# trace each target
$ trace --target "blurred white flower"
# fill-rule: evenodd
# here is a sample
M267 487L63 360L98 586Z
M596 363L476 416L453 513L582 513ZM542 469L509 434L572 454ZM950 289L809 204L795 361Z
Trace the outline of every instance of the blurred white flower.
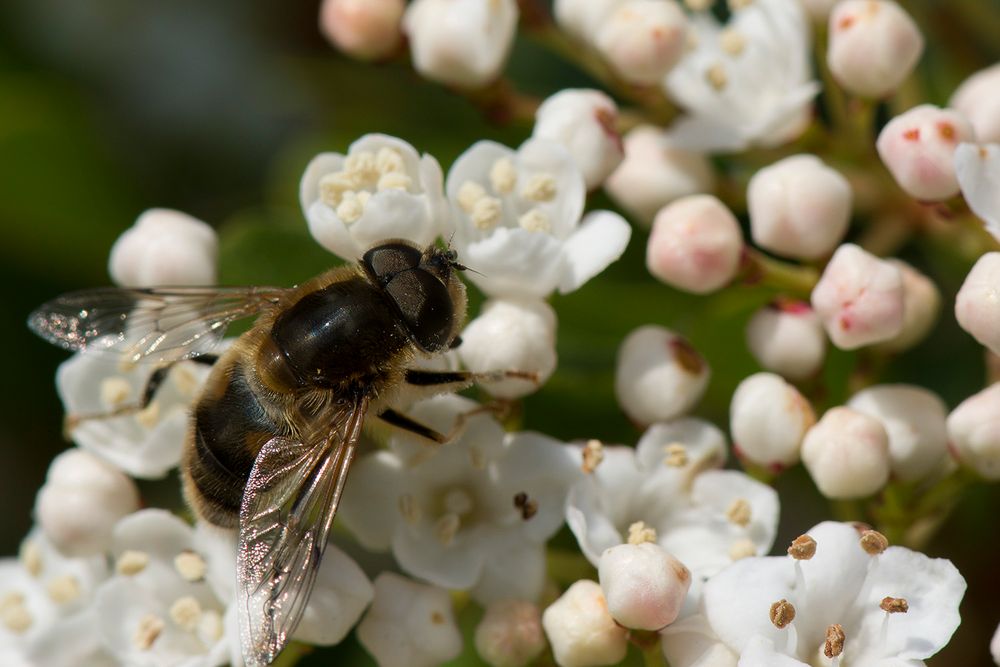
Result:
M984 478L991 481L1000 479L1000 383L995 383L964 400L948 415L947 426L950 446L953 453L960 462L969 467Z
M972 124L978 141L985 143L1000 143L1000 62L973 74L962 83L951 97L948 106L961 112Z
M422 76L440 83L468 88L476 88L488 84L500 74L514 40L519 13L516 0L414 0L407 8L403 19L404 29L409 39L414 67Z
M744 379L734 392L730 406L730 427L734 449L739 457L772 470L780 470L797 462L801 444L806 432L815 422L815 414L810 404L793 385L786 382L780 376L769 373L757 373Z
M391 550L403 571L449 589L471 589L474 597L484 603L512 597L534 601L541 593L544 580L544 543L562 524L565 493L580 471L577 459L563 444L540 434L524 432L504 435L501 429L492 431L497 442L485 445L479 439L491 433L482 429L466 430L445 445L423 444L424 449L436 447L429 455L406 458L392 451L380 451L359 460L352 471L339 516L363 546L372 550ZM426 403L442 420L452 424L466 411L464 401L440 400ZM414 411L415 417L434 427L434 421Z
M109 261L109 271L113 281L119 285L129 287L211 285L216 282L218 242L214 229L207 224L182 212L166 209L150 209L139 216L134 225L123 233L112 246Z
M541 621L541 612L536 604L522 600L506 599L496 601L488 605L483 616L475 631L475 646L480 657L493 667L523 667L539 656L546 646L546 642Z
M888 258L888 262L900 270L904 295L903 323L901 331L894 337L878 344L882 349L897 352L911 348L926 337L937 321L941 308L941 294L936 284L929 278L905 262L895 258Z
M822 366L826 352L826 338L821 321L813 309L807 303L795 301L779 301L763 307L752 316L747 325L746 338L750 352L762 367L793 380L803 380L815 374Z
M609 211L593 211L580 220L584 208L585 182L570 153L560 145L547 140L530 139L516 151L490 141L479 141L459 157L449 171L446 188L456 223L455 244L462 262L476 271L465 275L489 296L546 297L557 288L562 293L571 292L602 271L623 253L631 233L628 223L618 215Z
M454 617L450 598L446 590L416 582L391 572L381 572L374 581L374 600L358 627L357 634L359 641L374 658L380 667L435 667L456 658L462 651L462 637Z
M561 667L588 667L617 664L625 657L628 647L627 630L616 623L608 611L607 604L599 584L589 580L577 580L553 603L543 613L542 622L553 651L556 663Z
M563 145L572 155L583 176L588 190L599 186L623 159L624 151L621 138L616 129L618 110L613 100L601 91L588 89L564 89L549 97L541 104L536 113L532 137L558 142Z
M820 89L811 72L810 28L804 12L797 2L786 0L758 0L736 9L728 24L722 26L707 12L700 12L691 18L689 29L694 47L666 77L666 90L688 114L673 125L669 133L678 147L711 152L740 151L752 146L771 147L796 138L811 120L812 100Z
M593 39L598 51L624 81L633 85L646 86L656 85L677 63L683 54L687 33L687 21L684 13L674 0L627 0L606 14Z
M300 202L312 235L323 247L348 261L356 260L373 245L386 239L403 238L425 246L447 231L448 209L442 193L443 174L437 161L426 153L421 157L409 143L387 135L369 133L352 143L346 155L335 153L320 153L307 166L300 183Z
M405 0L324 0L320 8L319 27L329 41L343 52L353 57L365 60L382 58L392 54L402 39L401 21L405 7Z
M956 297L955 310L956 318L960 326L969 333L980 343L996 354L1000 354L1000 252L989 252L981 256L967 275Z
M995 664L1000 665L1000 625L999 623L994 633L990 643L990 654Z
M889 479L890 464L888 435L882 421L856 410L844 407L834 407L827 411L819 421L806 433L802 446L801 455L803 463L820 491L825 497L834 499L857 498L871 495L883 487Z
M823 522L808 532L815 544L815 554L806 560L782 556L741 559L706 583L701 607L704 618L700 636L683 627L671 627L663 632L665 648L677 642L678 654L687 648L692 659L707 651L726 649L740 656L740 667L806 667L817 664L835 664L845 667L867 667L877 665L919 665L946 645L960 622L958 607L967 584L949 560L931 558L902 547L891 546L883 550L863 547L857 529L851 524ZM772 606L779 602L794 607L794 619L775 617ZM671 658L671 667L692 667L697 663Z
M1000 241L1000 144L977 145L968 143L961 143L955 151L955 171L963 195L970 208L985 224L986 230Z

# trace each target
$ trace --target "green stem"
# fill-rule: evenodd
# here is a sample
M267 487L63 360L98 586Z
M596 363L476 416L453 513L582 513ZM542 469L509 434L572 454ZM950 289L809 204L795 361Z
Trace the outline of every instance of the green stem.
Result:
M596 571L594 567L581 552L549 548L547 552L547 569L550 578L562 585L568 585L582 579L596 580Z
M658 636L656 641L649 644L642 648L643 662L645 667L665 667L665 660Z
M758 284L769 287L790 295L807 300L819 279L819 272L814 268L781 261L770 257L747 245L744 251L742 281L746 284Z
M293 641L288 644L273 663L271 667L292 667L297 664L300 660L312 652L314 647L305 643Z

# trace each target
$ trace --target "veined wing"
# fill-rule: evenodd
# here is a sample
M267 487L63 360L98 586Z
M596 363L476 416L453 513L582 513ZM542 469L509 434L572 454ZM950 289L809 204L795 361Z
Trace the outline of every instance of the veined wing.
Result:
M41 306L29 316L28 326L43 338L66 349L85 352L106 351L130 362L149 361L163 362L191 357L207 352L221 339L227 326L233 321L255 315L276 302L288 290L268 287L172 287L168 288L98 288L67 293Z
M270 664L285 646L303 614L317 574L349 468L354 456L368 402L366 396L331 406L312 423L330 428L299 440L277 436L265 443L257 457L244 492L240 515L237 564L239 616L242 648L247 667Z

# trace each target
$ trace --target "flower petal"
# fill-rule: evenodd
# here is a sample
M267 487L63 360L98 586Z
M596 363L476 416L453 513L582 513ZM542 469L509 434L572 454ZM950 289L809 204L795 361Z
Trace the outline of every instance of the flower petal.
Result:
M955 151L954 157L956 174L963 194L971 210L985 222L987 231L1000 241L1000 144L978 145L963 142Z
M523 229L498 228L487 238L470 244L465 248L462 260L472 270L465 275L489 296L520 296L545 298L554 290L566 270L562 244L551 235L541 232L533 232Z
M754 636L742 651L737 667L809 667L808 663L801 662L781 652L775 650L775 642L768 638L760 636Z
M337 547L328 545L304 614L295 632L295 639L312 644L327 646L339 643L356 623L373 598L374 590L371 583L354 560Z
M559 291L564 294L575 290L588 280L595 276L620 257L624 251L631 236L631 227L619 214L609 211L594 211L585 216L579 228L568 237L563 248L565 259L565 268L559 284Z
M492 602L505 599L517 599L535 601L540 597L545 583L545 548L543 544L526 542L518 535L505 535L501 533L494 537L485 562L481 578L472 591L473 598L485 607Z
M303 212L308 218L310 208L319 198L319 181L323 176L340 171L343 167L345 157L339 153L325 152L314 157L307 166L300 181L299 193L300 203Z

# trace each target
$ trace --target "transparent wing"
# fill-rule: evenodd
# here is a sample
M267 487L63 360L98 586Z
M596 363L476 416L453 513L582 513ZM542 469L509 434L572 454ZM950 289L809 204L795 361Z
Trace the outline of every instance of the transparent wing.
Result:
M240 514L237 568L241 643L247 667L270 664L284 647L302 616L315 580L350 464L353 459L367 405L367 398L335 404L318 417L309 419L313 424L330 426L327 430L302 438L303 443L283 436L268 440L259 453L245 489Z
M209 350L221 339L227 326L233 321L254 315L277 301L287 290L268 287L179 287L175 288L100 288L67 293L43 305L29 316L28 325L35 332L50 342L73 351L108 351L132 363L147 360L161 362L196 356Z

